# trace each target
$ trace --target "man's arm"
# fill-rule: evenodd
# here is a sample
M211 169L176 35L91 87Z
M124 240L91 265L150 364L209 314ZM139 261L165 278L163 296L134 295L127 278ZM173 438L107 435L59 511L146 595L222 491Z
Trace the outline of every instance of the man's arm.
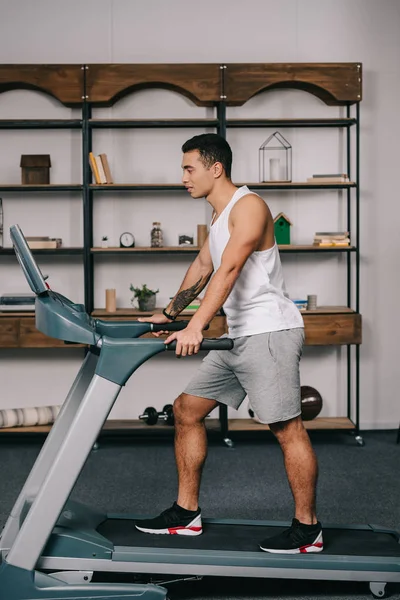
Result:
M208 283L213 272L213 266L209 248L208 236L202 247L200 252L189 268L177 293L165 309L165 312L174 318L195 299Z
M270 213L264 201L254 194L246 196L238 202L232 210L230 217L232 226L230 238L222 256L221 264L212 278L204 298L199 308L191 319L187 328L200 332L211 320L222 306L228 297L247 259L259 246L265 232Z

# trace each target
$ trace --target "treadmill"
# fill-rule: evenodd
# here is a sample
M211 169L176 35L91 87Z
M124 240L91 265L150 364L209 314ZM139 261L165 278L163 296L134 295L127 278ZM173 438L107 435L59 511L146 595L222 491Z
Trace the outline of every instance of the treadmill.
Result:
M149 535L136 530L133 520L147 515L104 514L69 499L70 494L123 385L140 365L158 353L175 349L175 343L167 345L160 339L137 339L145 333L168 327L131 321L109 322L91 318L81 304L76 304L50 289L33 257L20 228L16 225L11 227L11 236L17 257L35 296L36 326L41 332L69 343L82 343L88 345L88 352L64 403L5 525L0 541L0 600L121 599L165 600L168 589L150 582L150 575L187 577L218 576L363 581L368 582L373 596L383 598L387 582L400 582L400 533L374 525L339 526L323 524L324 551L317 554L280 555L262 552L256 542L287 527L290 523L262 521L203 519L204 533L200 536ZM224 338L217 340L203 340L202 349L229 349L233 347L232 339ZM170 331L185 327L186 322L168 324ZM117 583L124 577L130 577L133 583Z

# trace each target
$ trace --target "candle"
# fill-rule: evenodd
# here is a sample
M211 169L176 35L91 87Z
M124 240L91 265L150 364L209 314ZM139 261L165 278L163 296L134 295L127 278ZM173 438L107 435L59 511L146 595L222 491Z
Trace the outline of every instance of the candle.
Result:
M280 159L278 158L271 158L269 159L270 169L270 181L279 180L281 179L280 174Z

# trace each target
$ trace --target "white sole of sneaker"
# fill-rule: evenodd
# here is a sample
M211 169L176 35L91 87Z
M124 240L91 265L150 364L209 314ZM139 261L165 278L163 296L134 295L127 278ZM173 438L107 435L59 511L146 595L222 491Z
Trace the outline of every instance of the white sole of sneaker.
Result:
M323 543L322 530L313 543L299 548L286 550L265 548L260 545L260 549L265 552L283 554L315 553L323 551Z
M185 526L180 526L161 529L154 529L141 527L136 524L134 525L138 530L146 533L168 535L198 536L202 534L202 527L201 514L196 516L194 520Z
M171 535L193 536L197 536L202 534L202 528L196 527L191 528L187 527L179 527L164 529L157 530L144 528L135 525L136 529L142 532L154 534Z

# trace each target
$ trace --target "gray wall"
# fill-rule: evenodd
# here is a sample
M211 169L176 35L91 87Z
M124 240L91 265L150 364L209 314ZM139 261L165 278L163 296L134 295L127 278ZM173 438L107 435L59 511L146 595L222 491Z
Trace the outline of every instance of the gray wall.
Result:
M398 266L399 253L396 150L400 134L398 99L400 95L400 3L395 0L249 0L245 3L207 0L192 5L180 0L136 2L127 0L36 0L0 0L0 56L3 63L164 62L362 62L364 75L361 111L361 306L364 342L361 349L361 426L379 428L395 426L400 418L396 374ZM210 214L204 201L195 202L179 194L169 196L116 194L96 196L94 220L95 244L106 233L114 245L123 229L133 230L140 245L146 243L152 219L162 221L167 243L174 243L179 232L195 232L196 223L204 223ZM60 404L83 356L79 349L60 351L0 351L1 408ZM116 181L178 181L180 176L180 146L194 131L96 132L94 152L107 152ZM52 182L81 181L81 142L78 132L0 132L0 180L7 182L19 182L19 154L49 152L53 160ZM75 195L47 197L4 194L5 228L18 221L28 235L62 236L65 246L82 244L81 199ZM99 260L96 266L95 290L96 306L104 306L104 288L116 286L119 306L129 306L129 282L160 287L159 304L165 303L174 292L188 264L187 260L146 259L136 261ZM199 357L177 363L171 356L162 356L143 366L123 391L110 417L133 418L149 403L159 407L174 398L198 366ZM307 243L316 230L344 227L344 202L336 192L305 193L263 194L274 214L282 210L294 223L292 235L294 243ZM316 292L320 304L345 304L345 261L337 258L283 256L287 286L292 299ZM332 416L345 414L345 351L338 348L306 348L302 365L302 383L316 386L324 396L323 415ZM342 134L336 131L284 131L293 146L294 179L303 180L315 171L343 169ZM231 116L313 117L343 115L343 109L333 109L303 92L277 91L254 98L242 108L229 111ZM199 108L170 91L152 90L138 93L101 112L103 116L148 117L175 117L208 116L211 111ZM0 118L65 117L77 115L46 96L31 92L17 91L0 95ZM258 149L267 133L250 130L228 133L235 154L234 175L235 180L258 181ZM48 259L40 264L50 275L53 288L78 301L84 298L81 260L62 259L58 262ZM1 258L1 291L27 291L22 276L12 259ZM244 405L238 416L248 415Z

